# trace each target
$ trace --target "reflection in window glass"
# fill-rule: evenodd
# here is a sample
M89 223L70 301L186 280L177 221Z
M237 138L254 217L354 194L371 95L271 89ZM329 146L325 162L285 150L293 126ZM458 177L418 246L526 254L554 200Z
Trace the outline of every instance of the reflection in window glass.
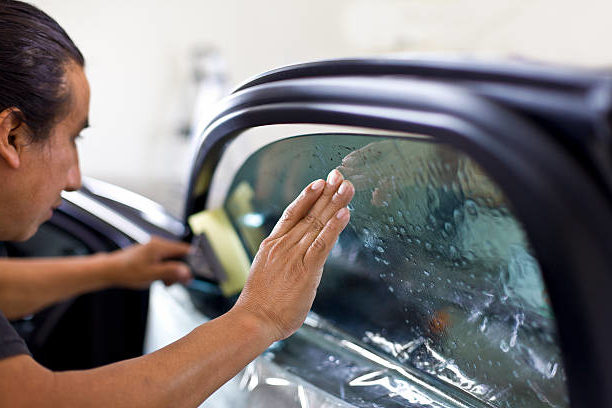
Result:
M249 158L235 177L226 206L251 254L256 252L259 242L268 234L283 210L305 185L336 167L356 186L356 196L351 204L352 218L328 260L313 311L337 328L401 364L419 370L424 377L434 377L495 406L502 407L564 407L569 405L555 324L537 261L533 255L522 227L513 215L502 192L473 160L453 148L423 139L408 139L329 134L291 138L268 145Z

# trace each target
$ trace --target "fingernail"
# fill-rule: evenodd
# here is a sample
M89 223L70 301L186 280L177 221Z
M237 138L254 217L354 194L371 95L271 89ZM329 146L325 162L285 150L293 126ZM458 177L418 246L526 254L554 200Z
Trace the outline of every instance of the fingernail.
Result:
M347 192L348 188L348 182L343 182L340 186L338 190L338 194L341 195L345 194Z
M349 210L345 207L338 211L336 215L337 219L343 219L347 218L349 214Z
M311 185L311 189L316 191L323 187L325 184L326 183L322 180L320 179L316 181Z
M333 186L337 184L339 182L340 178L340 174L337 170L333 169L329 174L327 178L327 182L331 185Z

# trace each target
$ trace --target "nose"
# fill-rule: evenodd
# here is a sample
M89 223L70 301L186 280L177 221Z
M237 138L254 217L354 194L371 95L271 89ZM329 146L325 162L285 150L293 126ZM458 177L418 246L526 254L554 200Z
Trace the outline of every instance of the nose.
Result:
M67 191L74 191L80 189L82 185L80 168L77 160L77 162L69 169L67 177L67 182L66 186L64 190Z

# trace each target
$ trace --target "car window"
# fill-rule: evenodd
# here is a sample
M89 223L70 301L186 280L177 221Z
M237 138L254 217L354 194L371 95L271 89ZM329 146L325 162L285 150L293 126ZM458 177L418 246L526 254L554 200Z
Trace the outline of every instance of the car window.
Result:
M457 395L466 395L498 407L564 407L569 405L564 371L554 318L538 264L524 231L502 191L473 159L454 148L417 135L404 138L348 134L317 134L289 138L265 146L247 159L233 180L224 206L252 257L261 241L270 231L286 206L312 180L325 177L331 169L337 168L355 185L356 193L351 205L351 221L330 254L313 308L313 313L341 342L343 335L361 350L381 355L429 384L439 384ZM389 384L399 384L397 378L389 380L384 367L369 371L345 364L328 349L306 361L283 362L283 358L276 358L276 363L289 365L302 377L343 387L343 396L358 387L373 386L387 390L386 400L398 406L414 406ZM358 406L370 406L356 396L351 402ZM344 377L332 375L333 369L346 371Z

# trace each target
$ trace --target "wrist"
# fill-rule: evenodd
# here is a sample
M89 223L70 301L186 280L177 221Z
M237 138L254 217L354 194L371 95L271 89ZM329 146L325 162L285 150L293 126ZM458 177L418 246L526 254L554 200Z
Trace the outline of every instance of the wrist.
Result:
M103 283L107 286L119 286L119 276L121 276L122 272L125 268L124 262L118 252L112 252L110 253L102 253L92 256L92 260L96 265L96 269L98 270L98 274Z
M273 343L282 339L279 332L278 328L262 315L245 307L235 305L226 315L234 322L240 325L246 335L252 338L260 339L264 343L266 348Z

